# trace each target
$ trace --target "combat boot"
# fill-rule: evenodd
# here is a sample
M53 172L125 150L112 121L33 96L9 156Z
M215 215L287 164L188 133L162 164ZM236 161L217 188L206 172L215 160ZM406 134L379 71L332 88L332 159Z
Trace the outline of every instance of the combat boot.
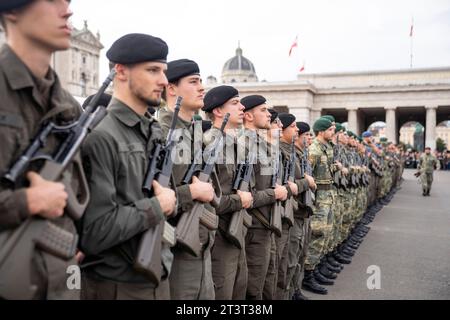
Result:
M317 266L313 273L315 278L317 282L318 283L322 285L334 285L334 281L331 280L326 277L320 273L320 272Z
M328 290L325 288L319 285L315 279L313 272L315 271L309 271L305 270L305 274L304 278L302 282L302 289L318 294L320 294L324 295L328 294Z
M348 241L347 241L342 244L346 247L352 248L350 249L357 250L358 248L358 246Z
M334 268L342 270L345 267L333 258L332 254L330 254L327 256L327 260L326 260L328 264L329 265Z
M304 294L300 291L302 290L297 289L294 293L292 297L292 300L308 300L310 299L303 295Z
M355 252L350 250L349 248L342 247L339 251L340 254L341 252L341 255L345 255L349 257L353 257L355 254Z
M322 275L328 279L333 280L337 278L337 274L329 270L326 264L327 263L322 263L324 264L319 265L319 270L317 271L321 273L321 275Z
M346 257L337 252L334 255L334 259L340 263L343 264L349 264L351 263L351 259L348 257Z

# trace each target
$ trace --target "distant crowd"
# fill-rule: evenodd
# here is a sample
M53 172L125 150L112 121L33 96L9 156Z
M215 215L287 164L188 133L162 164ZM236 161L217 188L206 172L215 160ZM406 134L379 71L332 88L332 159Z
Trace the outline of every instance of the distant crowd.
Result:
M405 168L414 169L416 169L419 162L420 156L424 153L417 151L413 150L410 150L402 152L402 157L404 160L404 164ZM443 152L440 152L436 150L433 153L437 159L438 161L438 170L450 170L450 150L447 150Z

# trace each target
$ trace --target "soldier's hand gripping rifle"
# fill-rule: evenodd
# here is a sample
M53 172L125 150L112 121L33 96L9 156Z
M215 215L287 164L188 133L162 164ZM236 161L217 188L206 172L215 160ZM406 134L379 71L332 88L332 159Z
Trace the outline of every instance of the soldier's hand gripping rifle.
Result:
M284 208L281 200L277 200L273 206L272 211L270 217L270 227L273 232L280 238L282 234L282 217ZM272 177L272 188L275 189L276 185L282 185L282 167L281 154L277 154L277 156L274 162L274 173Z
M68 214L74 221L81 218L89 201L89 190L78 152L88 134L106 115L106 106L97 106L99 100L115 76L115 71L112 71L96 94L77 120L68 126L59 126L51 122L43 124L38 133L20 158L2 178L2 183L12 189L24 186L25 174L29 169L31 162L43 160L43 167L37 172L46 180L63 183L68 194L68 200L66 210ZM78 240L78 236L58 226L49 220L38 217L33 217L25 220L18 228L0 233L0 297L6 299L20 299L28 300L34 297L37 287L32 283L31 272L32 259L36 246L41 250L61 259L68 260L75 256ZM61 142L57 147L53 154L44 154L40 152L46 145L48 137L55 134L61 135ZM71 179L67 175L67 169L72 162L74 171L80 182L80 191L75 193L71 186Z
M43 125L28 147L18 160L2 178L2 183L13 188L20 187L24 180L24 176L32 162L44 160L43 165L38 173L44 179L50 181L63 183L68 196L66 211L72 219L77 220L81 218L89 201L89 191L81 162L75 158L83 142L89 133L106 115L106 106L97 106L100 96L105 92L115 75L114 69L106 79L97 93L80 116L78 120L66 126L59 126L52 122L49 122ZM62 141L53 154L44 154L40 152L46 145L48 137L52 135L57 135L63 137ZM74 171L80 180L80 191L77 193L72 189L70 177L63 174L70 163L74 164Z
M177 225L176 234L177 243L194 256L199 256L201 250L201 246L199 232L199 223L201 223L210 230L216 230L218 227L218 216L208 210L205 210L204 203L199 201L195 201L194 205L190 212L185 212L181 217ZM220 135L216 137L215 141L205 149L206 159L204 165L198 164L193 161L183 180L184 185L191 183L193 175L197 175L198 179L203 182L211 182L211 174L212 174L223 144L223 136L226 125L231 114L227 113L220 129ZM220 199L216 194L214 202L218 205L220 203ZM197 152L203 153L202 147Z
M288 185L288 181L295 182L295 171L296 167L295 164L296 160L295 145L295 137L292 138L291 151L289 157L289 159L285 159L284 174L283 181L283 185ZM292 195L290 198L285 201L282 219L283 220L288 223L291 228L294 224L293 201L296 201Z
M245 238L245 232L244 228L249 228L252 224L252 216L248 213L246 209L241 209L240 211L234 212L231 218L229 226L227 232L227 237L234 245L240 249L244 248ZM240 191L248 192L251 178L253 171L253 166L256 155L255 153L249 152L246 159L244 163L239 164L234 180L232 189L236 192L239 190Z
M176 244L175 230L165 219L157 225L144 232L140 241L136 258L134 263L134 267L145 275L155 284L159 284L162 274L161 255L162 241L172 246ZM150 198L154 196L152 185L153 181L157 181L163 188L169 188L173 166L173 159L172 155L177 143L174 138L174 132L183 97L178 97L177 99L171 126L165 143L160 142L156 143L151 155L142 188L143 194Z

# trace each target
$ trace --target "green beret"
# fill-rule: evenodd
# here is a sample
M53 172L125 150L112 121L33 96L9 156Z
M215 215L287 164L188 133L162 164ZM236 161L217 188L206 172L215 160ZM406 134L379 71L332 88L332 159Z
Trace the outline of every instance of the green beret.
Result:
M381 137L383 138L380 138L380 142L383 143L387 143L388 141L389 140L385 137Z
M330 115L326 115L321 117L324 118L328 120L333 123L337 122L336 121L334 116Z
M347 133L349 137L354 138L355 136L355 134L351 131L347 131Z
M341 125L343 124L337 123L336 124L336 129L335 131L336 133L341 132L345 132L346 130L344 126Z
M318 132L326 131L328 129L333 126L333 123L329 120L323 117L321 117L315 122L313 127L313 131Z

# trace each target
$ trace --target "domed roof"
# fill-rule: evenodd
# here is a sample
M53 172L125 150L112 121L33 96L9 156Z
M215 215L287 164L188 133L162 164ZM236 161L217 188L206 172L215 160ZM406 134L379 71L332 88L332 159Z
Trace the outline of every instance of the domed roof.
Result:
M253 63L242 55L243 51L239 46L236 50L236 55L232 58L228 60L225 64L223 68L223 72L230 71L241 71L241 70L245 71L249 71L255 74L256 74L256 72Z

